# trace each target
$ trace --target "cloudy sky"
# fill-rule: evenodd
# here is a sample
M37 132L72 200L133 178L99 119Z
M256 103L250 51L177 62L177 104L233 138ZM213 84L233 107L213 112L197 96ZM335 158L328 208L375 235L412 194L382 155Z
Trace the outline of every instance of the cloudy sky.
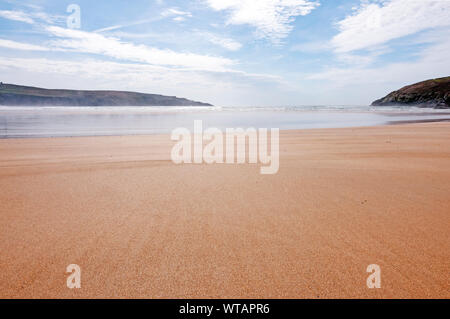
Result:
M220 105L323 105L327 104L364 105L402 86L426 79L450 75L450 0L193 0L189 1L149 0L110 0L106 1L78 0L52 0L18 1L0 0L0 81L53 88L94 89L120 89L180 96ZM80 24L78 28L72 12L68 8L72 3L80 7Z

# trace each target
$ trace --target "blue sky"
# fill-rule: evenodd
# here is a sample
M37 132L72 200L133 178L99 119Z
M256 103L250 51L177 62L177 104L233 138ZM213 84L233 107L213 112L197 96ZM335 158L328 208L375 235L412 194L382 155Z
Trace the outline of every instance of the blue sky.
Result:
M364 105L402 86L426 79L450 75L450 0L199 0L185 1L151 0L65 1L57 0L15 1L1 0L0 5L0 80L4 82L55 88L92 89L118 89L181 96L220 105L322 105L327 104ZM66 8L75 3L80 9L80 26L67 24L71 13Z

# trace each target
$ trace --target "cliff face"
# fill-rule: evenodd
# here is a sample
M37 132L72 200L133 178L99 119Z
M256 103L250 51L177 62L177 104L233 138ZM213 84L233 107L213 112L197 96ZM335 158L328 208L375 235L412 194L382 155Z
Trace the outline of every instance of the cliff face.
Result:
M392 92L385 97L373 102L371 106L385 106L408 105L421 107L446 108L450 108L450 77L445 77L443 78L433 79L406 86L397 91Z
M62 90L46 89L8 84L0 83L0 105L17 106L211 106L211 104L193 101L183 98L178 98L174 96L166 96L154 94L148 94L132 92L118 91L93 91L71 90Z

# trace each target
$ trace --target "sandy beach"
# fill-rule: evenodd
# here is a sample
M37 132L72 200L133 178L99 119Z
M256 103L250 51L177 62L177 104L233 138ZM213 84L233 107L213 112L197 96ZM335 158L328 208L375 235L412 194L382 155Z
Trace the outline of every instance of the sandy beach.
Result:
M280 131L280 169L276 175L260 175L259 165L191 164L176 165L170 161L170 150L173 144L168 135L103 137L0 139L0 298L305 298L450 298L450 123L443 122L357 128ZM66 266L77 263L81 268L81 289L68 289L66 285ZM367 289L368 264L378 264L381 268L381 289Z

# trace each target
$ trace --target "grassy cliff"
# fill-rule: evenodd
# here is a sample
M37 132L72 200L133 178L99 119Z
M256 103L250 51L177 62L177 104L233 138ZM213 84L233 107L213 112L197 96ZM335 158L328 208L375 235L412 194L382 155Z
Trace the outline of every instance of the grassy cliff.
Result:
M445 108L450 108L450 77L445 77L441 78L433 79L402 87L400 90L395 91L380 99L373 102L372 105L375 106L408 105L422 107Z
M122 91L97 91L75 90L47 89L9 84L0 83L0 105L19 106L211 106L211 104L193 101L183 98L178 98L174 96L169 96Z

